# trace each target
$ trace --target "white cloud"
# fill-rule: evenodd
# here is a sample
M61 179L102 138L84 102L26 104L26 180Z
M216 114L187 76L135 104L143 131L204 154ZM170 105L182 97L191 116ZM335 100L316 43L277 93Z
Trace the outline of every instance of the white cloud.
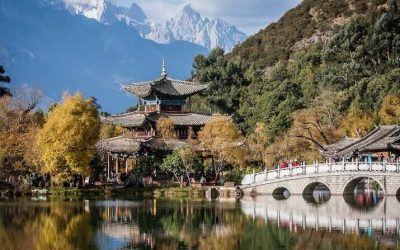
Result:
M277 20L288 10L296 6L302 0L111 0L120 5L128 6L133 2L137 3L144 11L149 18L150 19L158 22L162 22L169 19L182 9L183 6L190 3L194 9L200 12L203 16L207 16L213 18L219 17L231 23L248 34L253 34L270 23Z

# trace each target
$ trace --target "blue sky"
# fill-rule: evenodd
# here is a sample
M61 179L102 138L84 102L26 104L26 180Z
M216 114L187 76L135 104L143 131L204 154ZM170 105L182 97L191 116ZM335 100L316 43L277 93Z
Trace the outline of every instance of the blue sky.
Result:
M180 11L183 6L190 3L194 9L200 12L203 16L207 16L213 18L219 17L235 25L235 26L249 35L253 34L266 26L270 23L276 21L288 10L296 6L302 0L111 0L119 5L128 6L133 2L137 3L145 12L149 19L160 22L162 22L170 18Z

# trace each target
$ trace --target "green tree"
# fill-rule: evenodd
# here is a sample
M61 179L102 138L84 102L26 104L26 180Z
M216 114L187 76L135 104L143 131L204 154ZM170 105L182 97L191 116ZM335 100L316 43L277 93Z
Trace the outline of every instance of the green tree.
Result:
M194 150L191 146L187 145L188 146L184 146L178 149L178 152L182 163L183 169L188 180L190 187L191 185L191 181L190 174L194 172L194 167L195 161L197 156L195 151Z
M6 95L11 96L11 94L10 89L4 86L1 86L2 83L9 83L11 79L10 78L9 76L5 75L5 70L3 66L1 64L0 66L0 97L4 96Z
M48 115L47 121L39 132L37 142L41 163L41 171L44 173L50 173L53 183L60 184L71 179L74 174L88 176L91 174L90 163L94 157L95 149L95 145L99 138L100 130L100 121L97 108L91 99L84 99L80 93L78 93L72 96L65 93L62 103L54 108Z
M172 173L175 178L179 183L182 188L183 185L183 179L182 177L184 173L183 169L183 165L182 161L180 157L179 150L177 149L170 154L165 157L162 164L161 165L161 170L171 173Z
M235 115L239 107L241 88L248 85L248 82L244 76L245 72L240 61L228 61L226 57L224 57L224 51L219 48L215 48L207 56L199 55L194 58L192 78L203 83L209 84L209 87L204 94L209 103L218 107L219 111L230 114L235 113Z

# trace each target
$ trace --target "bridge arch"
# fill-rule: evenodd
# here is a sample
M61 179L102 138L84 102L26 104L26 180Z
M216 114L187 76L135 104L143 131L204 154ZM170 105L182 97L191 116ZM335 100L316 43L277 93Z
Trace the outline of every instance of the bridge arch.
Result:
M374 181L378 184L384 195L386 195L386 191L383 184L378 179L373 176L363 175L359 176L353 176L350 180L346 182L342 188L341 193L344 195L353 194L353 192L356 187L360 182L361 180L366 179L370 179Z
M316 186L325 186L331 193L331 188L326 182L319 180L315 181L313 181L309 183L303 188L302 195L312 195L314 190L318 187Z
M281 186L276 188L275 188L272 193L272 195L275 199L279 200L288 199L291 195L291 193L289 189L283 186Z
M398 201L400 202L400 186L399 186L395 189L396 191L395 195Z

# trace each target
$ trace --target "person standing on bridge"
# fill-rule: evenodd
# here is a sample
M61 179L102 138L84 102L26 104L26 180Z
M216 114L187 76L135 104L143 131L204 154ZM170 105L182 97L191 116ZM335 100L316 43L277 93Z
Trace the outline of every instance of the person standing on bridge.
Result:
M282 161L284 162L281 162L279 166L281 170L282 169L286 169L288 167L288 163L286 161Z
M339 161L339 157L337 151L335 151L333 156L332 159L334 162L338 162Z
M384 162L384 156L382 152L379 154L379 160L380 162Z

